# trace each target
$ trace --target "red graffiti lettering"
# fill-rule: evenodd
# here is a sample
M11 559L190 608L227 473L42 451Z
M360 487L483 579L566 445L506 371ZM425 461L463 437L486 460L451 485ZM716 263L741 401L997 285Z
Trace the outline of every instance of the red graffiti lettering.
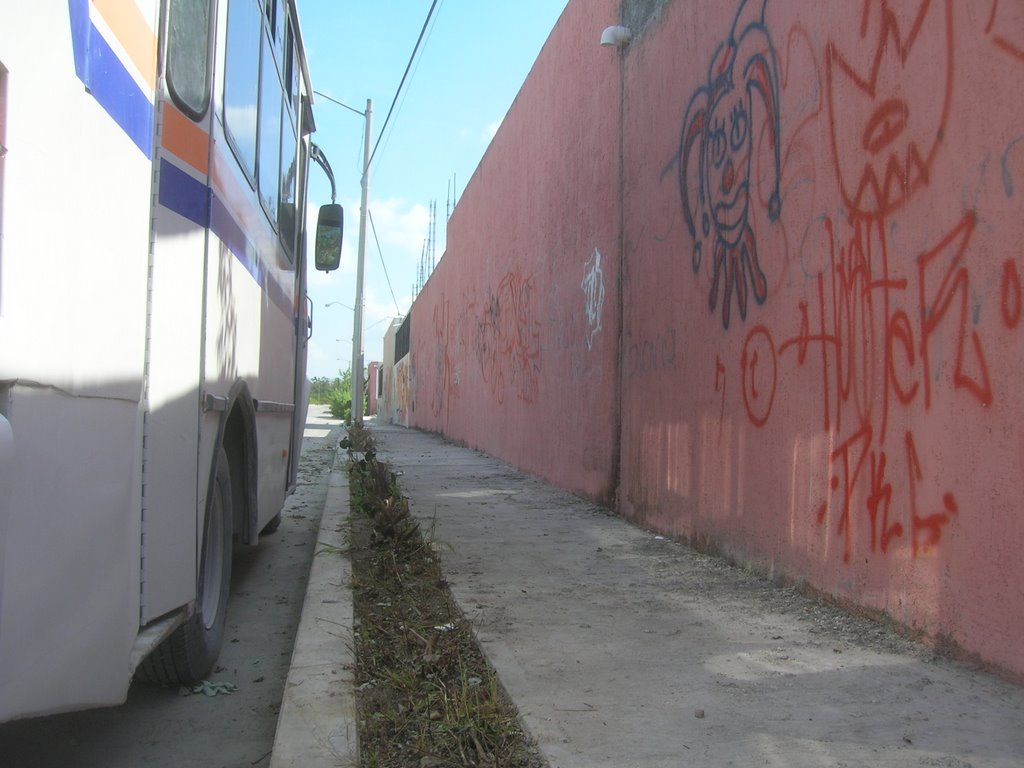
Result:
M767 328L759 325L752 329L748 335L743 350L741 363L744 401L749 419L756 426L761 427L766 423L771 411L777 384L776 354L773 341Z
M975 216L970 212L936 248L921 255L918 259L922 333L921 342L925 405L926 410L931 404L931 358L930 341L957 300L959 312L957 327L957 352L954 373L954 386L968 390L984 405L992 404L992 392L986 360L978 333L974 330L968 331L969 315L969 280L967 268L963 264L965 252L975 225ZM947 262L945 270L940 266L934 268L942 275L939 286L929 291L928 274L943 256Z
M826 536L841 539L843 559L849 563L859 551L886 555L899 548L915 557L929 554L959 514L954 490L937 487L936 456L919 449L903 411L945 408L952 397L987 407L995 398L981 322L980 296L990 293L988 276L971 273L989 266L967 256L977 222L975 211L944 221L922 242L919 226L902 227L898 217L932 187L948 124L952 99L954 47L952 0L860 0L860 28L826 42L820 70L812 54L814 78L805 74L789 94L792 58L802 55L805 36L798 24L791 30L781 64L784 104L800 102L794 115L784 111L781 136L786 136L779 175L782 203L791 211L789 194L804 202L808 215L779 219L784 266L767 271L771 287L779 284L774 275L807 276L808 294L796 299L796 311L786 326L757 325L747 335L740 357L741 388L748 419L755 428L765 427L788 380L782 365L806 368L821 399L822 423L831 443L826 484L810 511ZM845 211L842 220L832 219L810 202L821 185L805 131L816 126L830 134L834 175ZM1021 325L1024 301L1018 265L1012 258L1003 263L1000 293L1002 323L1011 330ZM755 293L759 275L737 269L714 274L711 307L720 298L742 310L747 306L741 291ZM696 242L694 271L714 252L714 233L697 218L700 185L681 185L690 207L687 222ZM695 175L699 170L696 138L681 149L679 162ZM986 34L1008 33L1009 25L993 0ZM695 127L704 132L709 109L706 100L694 99ZM716 358L715 389L725 402L725 365ZM935 89L907 88L905 83L933 82ZM1013 196L1004 156L1004 189ZM733 278L730 294L729 274L748 276L743 286Z
M1004 262L1001 289L1001 307L1003 320L1007 328L1016 329L1020 321L1022 309L1021 280L1014 260L1009 259Z
M871 528L870 547L873 553L879 545L881 552L885 553L893 539L901 537L903 533L903 526L898 522L890 523L890 515L893 490L891 483L885 479L887 456L883 451L878 453L872 452L870 459L870 486L871 492L867 500L867 505ZM880 535L879 534L879 512L881 512Z
M835 431L838 445L830 454L829 498L817 506L814 519L823 526L834 508L839 516L828 528L842 540L844 561L850 560L859 539L873 552L886 553L900 540L906 540L914 555L923 554L940 541L943 528L952 520L957 506L953 493L946 493L941 509L922 514L918 509L924 475L922 462L907 432L905 458L894 465L886 442L890 411L895 407L930 406L936 383L935 370L950 370L949 385L987 406L993 397L981 335L970 327L970 273L965 255L975 219L970 213L916 261L916 291L907 278L891 273L889 250L883 219L864 217L855 218L849 241L834 241L829 270L817 276L817 310L807 300L797 303L797 333L779 343L778 353L802 367L814 359L810 347L819 345L826 430ZM764 380L756 371L765 355L770 332L760 328L753 330L744 351L744 390L749 417L755 425L767 412L752 409L762 392L754 385ZM1013 268L1004 268L1004 318L1019 319ZM895 497L903 481L909 485L909 508L896 506ZM864 515L863 532L858 533L857 518ZM917 310L901 308L916 300Z
M903 207L919 188L927 185L948 117L953 80L953 36L951 0L940 3L897 4L882 0L864 0L859 41L842 47L835 41L827 43L825 60L835 168L845 203L855 214L886 216ZM925 94L907 94L899 84L919 77L936 83L936 89ZM942 58L937 60L931 48L920 41L945 40Z
M941 538L942 530L958 512L958 507L954 496L948 492L943 495L943 511L926 514L919 514L917 485L923 478L920 461L912 435L908 432L905 437L907 460L909 472L911 515L913 529L912 540L913 555L928 554Z
M851 520L854 494L868 455L868 450L872 437L870 424L864 424L860 429L832 452L830 459L834 470L840 474L833 475L831 482L832 489L840 491L842 495L840 517L837 528L838 535L842 538L844 546L843 556L844 562L848 562L851 557L853 533L851 529Z
M844 412L851 410L855 423L876 422L880 439L885 439L891 392L895 392L897 401L907 405L916 394L916 383L905 381L916 361L913 329L906 313L892 308L896 297L905 293L908 280L890 276L887 244L880 222L858 218L853 238L836 252L834 238L827 286L826 275L818 275L818 330L812 335L809 304L799 303L799 334L779 344L780 355L792 347L796 349L798 366L806 363L809 345L820 344L825 429L836 428L842 431ZM828 305L832 308L831 329L827 324ZM832 233L832 221L826 221L827 230Z
M918 382L914 381L907 385L902 382L897 360L897 345L903 353L902 360L906 365L901 369L909 376L915 365L915 351L912 326L909 316L903 310L898 310L891 317L888 324L887 347L890 354L887 355L887 379L891 384L897 398L902 405L907 405L912 402L918 390Z
M499 404L504 402L507 387L511 389L517 398L528 403L534 402L538 393L541 363L539 322L534 319L532 309L533 277L523 278L519 273L508 273L494 291L489 293L479 317L473 345L484 381Z
M984 32L991 36L992 42L996 47L1017 60L1024 61L1024 37L1012 22L1001 22L1006 28L1006 32L996 30L997 24L997 17L1001 0L993 0L989 16ZM1007 35L1016 33L1018 39L1014 41Z
M437 417L447 410L452 397L456 394L453 379L453 363L449 349L449 340L453 333L453 324L450 318L450 301L442 296L440 303L433 308L433 322L436 346L435 347L434 372L433 382L434 386L434 394L431 400L432 414Z

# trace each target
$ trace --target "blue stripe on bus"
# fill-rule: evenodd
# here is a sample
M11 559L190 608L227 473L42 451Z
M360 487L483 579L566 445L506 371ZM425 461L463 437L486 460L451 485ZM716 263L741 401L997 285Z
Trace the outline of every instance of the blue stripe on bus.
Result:
M86 51L88 47L88 41L91 25L89 17L89 7L88 0L68 0L70 22L71 28L72 42L76 73L80 80L88 86L88 75Z
M76 73L87 90L147 158L151 157L153 137L153 105L106 41L89 19L89 0L68 0L71 31Z
M211 191L209 187L165 159L160 162L159 199L162 205L198 225L205 228L210 224L210 201Z
M264 288L271 302L287 317L293 317L295 312L295 306L291 295L289 295L281 284L275 281L267 281Z
M287 316L292 316L294 311L293 299L277 281L270 279L257 258L244 232L218 197L213 193L211 203L210 228L249 273L274 305Z
M213 232L227 247L230 252L237 258L258 284L262 285L262 271L257 259L249 255L255 250L250 245L245 233L218 197L213 194L211 208L211 220L210 225Z
M255 255L255 251L242 229L221 201L206 184L196 179L167 160L161 158L159 192L159 204L203 228L208 226L253 278L272 303L288 317L295 311L292 298L278 281L270 279Z

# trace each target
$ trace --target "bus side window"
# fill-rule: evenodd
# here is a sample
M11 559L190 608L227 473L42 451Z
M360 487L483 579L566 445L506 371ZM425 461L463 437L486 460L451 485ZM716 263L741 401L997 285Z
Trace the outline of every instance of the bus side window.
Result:
M269 34L263 34L263 53L260 91L259 120L259 164L258 168L260 197L273 227L277 228L281 165L282 90L280 77L272 54Z
M226 134L235 156L251 182L255 183L256 166L257 122L259 90L259 67L262 9L255 0L231 0L228 9L228 20L226 58L224 81L224 117Z
M194 120L200 120L208 109L210 94L209 78L210 6L208 0L171 0L168 19L167 77L170 94L177 107Z
M286 110L281 133L280 211L279 216L281 241L288 261L293 263L297 222L297 159L298 141L293 116Z
M274 6L273 31L272 36L275 43L275 50L279 59L283 50L285 35L285 29L287 25L288 12L284 0L269 0Z
M299 69L297 65L293 31L289 23L287 30L283 69L284 73L284 87L289 110L295 113L298 109L298 95Z
M283 62L285 107L282 119L281 145L280 209L279 214L280 236L289 263L294 263L297 232L299 228L297 220L299 207L297 195L298 183L297 157L299 146L296 124L297 118L296 112L298 97L293 33L289 23L286 32L285 57Z

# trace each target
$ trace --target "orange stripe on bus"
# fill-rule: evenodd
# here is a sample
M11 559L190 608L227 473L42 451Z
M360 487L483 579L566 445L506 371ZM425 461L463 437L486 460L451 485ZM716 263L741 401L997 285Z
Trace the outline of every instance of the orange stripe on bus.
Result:
M155 89L157 58L157 41L155 33L149 26L136 4L122 0L92 0L93 4L130 57L138 71L148 85L151 91Z
M201 128L167 102L163 102L163 113L162 146L205 176L209 168L209 135Z

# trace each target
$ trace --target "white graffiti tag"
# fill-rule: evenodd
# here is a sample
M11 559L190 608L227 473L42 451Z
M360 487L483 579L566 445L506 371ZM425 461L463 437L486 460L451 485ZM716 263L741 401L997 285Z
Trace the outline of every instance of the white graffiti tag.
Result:
M588 327L587 342L588 350L592 348L594 337L602 330L601 319L605 297L605 290L602 271L600 266L601 258L600 252L596 248L585 264L585 274L581 284L585 297L585 310Z

